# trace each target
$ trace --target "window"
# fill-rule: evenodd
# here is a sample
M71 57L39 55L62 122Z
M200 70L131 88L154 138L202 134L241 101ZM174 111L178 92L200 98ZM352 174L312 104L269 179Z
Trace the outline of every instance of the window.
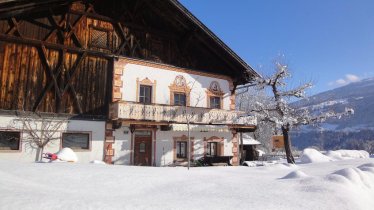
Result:
M0 151L3 150L20 150L20 132L10 131L0 131Z
M111 41L111 34L108 30L103 28L99 28L91 26L90 29L90 33L89 46L92 47L103 49L109 49L111 48L110 44L111 45L110 41Z
M145 153L146 149L146 144L143 142L139 144L139 152L141 153Z
M182 106L186 106L186 94L182 93L174 93L174 105Z
M190 100L190 95L191 89L187 84L186 80L182 75L178 75L174 80L174 82L169 86L170 92L170 105L183 106L189 106Z
M177 144L177 149L176 147L177 153L177 158L187 158L187 142L185 141L178 141Z
M219 97L210 97L210 108L214 108L219 109L221 108L221 98Z
M225 94L220 87L218 82L216 81L212 81L209 87L206 92L207 94L207 98L206 96L207 102L207 106L208 108L221 109L223 108L223 97Z
M151 104L152 102L151 97L152 99L152 86L142 85L140 85L139 96L139 102L146 104Z
M90 148L90 134L88 133L63 133L62 138L62 148L68 147L74 150L74 149L79 150L89 150Z
M210 156L217 156L217 142L208 142L207 145L207 154L205 155Z

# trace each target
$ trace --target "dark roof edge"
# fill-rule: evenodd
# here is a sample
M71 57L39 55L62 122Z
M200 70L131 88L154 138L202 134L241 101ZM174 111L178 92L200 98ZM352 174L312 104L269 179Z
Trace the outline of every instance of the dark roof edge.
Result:
M189 10L176 0L168 0L185 15L194 23L198 26L215 41L228 53L246 69L256 76L260 77L262 76L258 73L248 64L242 59L231 49L220 39L207 27L192 14Z

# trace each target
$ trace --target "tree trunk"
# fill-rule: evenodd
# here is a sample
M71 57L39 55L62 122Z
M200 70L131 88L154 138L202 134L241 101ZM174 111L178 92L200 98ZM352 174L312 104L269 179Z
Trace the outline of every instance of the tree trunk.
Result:
M39 159L40 157L39 161L42 161L42 159L44 151L44 147L45 146L41 147L41 151L40 155Z
M42 154L41 148L39 147L37 147L36 151L35 162L41 161L40 160L40 158Z
M35 161L38 162L38 161L42 161L43 154L44 150L44 147L40 147L38 146L36 150L37 150L36 153Z
M280 128L282 129L282 133L284 138L284 146L286 154L287 160L287 162L291 164L295 164L295 162L294 158L292 154L291 148L291 144L289 138L289 129L287 127L283 126Z

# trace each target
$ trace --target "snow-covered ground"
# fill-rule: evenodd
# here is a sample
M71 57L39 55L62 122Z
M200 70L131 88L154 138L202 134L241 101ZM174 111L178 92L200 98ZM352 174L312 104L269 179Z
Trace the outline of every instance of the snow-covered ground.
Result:
M187 169L182 167L168 167L164 168L72 163L31 163L9 162L0 161L0 209L30 209L34 210L47 209L181 209L299 209L341 209L374 209L374 159L365 158L295 165L281 164L270 164L260 167L204 167Z

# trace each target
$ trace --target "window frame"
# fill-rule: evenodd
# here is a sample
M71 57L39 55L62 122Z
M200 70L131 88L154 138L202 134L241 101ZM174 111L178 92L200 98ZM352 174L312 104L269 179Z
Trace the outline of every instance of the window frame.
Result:
M179 162L183 162L187 161L190 156L191 160L195 159L194 158L194 151L195 139L194 137L190 137L191 141L190 150L191 153L189 155L188 141L188 137L185 135L181 135L183 136L174 136L173 139L173 161L174 163ZM187 148L186 156L188 157L184 158L177 158L177 142L179 141L186 142L187 145L186 150Z
M206 155L207 156L213 157L217 157L218 155L218 142L214 141L210 141L212 142L207 142ZM213 144L215 145L214 149L215 147L214 151L214 155L211 154L212 150L212 149L211 145Z
M188 155L188 142L186 141L176 141L176 158L179 159L187 159ZM183 150L180 149L182 148L182 144L186 145L184 147L184 154L186 155L182 156L178 155L178 152Z
M209 99L209 108L214 109L222 109L222 97L216 96L210 96ZM217 99L219 100L217 104L216 101L213 99ZM213 105L212 103L212 98L214 103ZM213 106L216 105L218 106Z
M189 87L185 78L183 75L177 75L174 80L169 86L170 96L170 105L177 106L190 106L190 96L191 88ZM185 96L185 105L179 105L174 103L175 101L175 94L184 94Z
M153 103L152 99L153 91L153 86L149 85L140 84L139 87L139 103L146 104L151 104ZM142 103L141 98L147 99L146 98L146 93L145 88L149 88L149 102L145 102L147 101L145 99ZM144 96L142 96L142 87L144 90Z
M22 142L23 132L19 130L0 130L0 132L6 132L19 133L18 148L17 150L7 149L3 149L5 150L0 149L0 153L14 153L21 152L22 150Z
M61 135L60 149L64 148L63 147L64 137L64 135L69 134L87 134L88 136L88 149L84 149L72 148L68 147L71 149L75 152L90 152L92 149L92 132L90 131L68 131L66 132L62 132Z
M178 106L187 106L187 94L182 92L173 92L173 105ZM184 98L184 102L183 104L181 103L176 103L176 97L177 99L176 95L182 96L183 94ZM180 98L181 97L177 97L179 98L179 102L181 101Z
M89 25L89 35L88 46L89 48L93 48L107 50L111 50L113 47L113 30L106 28L94 26L93 24ZM102 46L98 44L93 40L93 36L94 30L99 32L106 33L106 42L107 42L105 46Z
M147 77L146 76L143 80L139 80L139 78L137 78L136 83L136 88L135 92L136 96L136 102L139 103L143 104L147 104L149 103L146 103L140 102L140 86L150 86L151 88L150 94L151 94L150 102L149 104L154 104L156 101L156 82L158 81L154 80L153 82Z
M212 81L210 84L209 88L207 88L206 93L207 108L214 109L224 109L223 98L223 97L225 94L222 90L218 81ZM211 100L212 97L216 97L219 98L219 108L217 107L212 107Z

